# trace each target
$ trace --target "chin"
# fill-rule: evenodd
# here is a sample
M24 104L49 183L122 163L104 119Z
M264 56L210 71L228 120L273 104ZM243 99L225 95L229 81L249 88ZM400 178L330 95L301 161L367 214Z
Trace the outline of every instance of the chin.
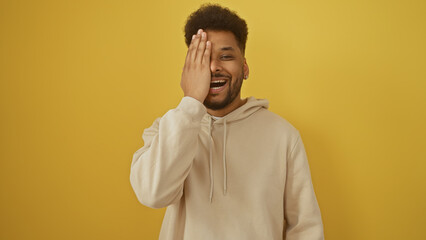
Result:
M218 94L210 95L210 93L203 103L204 104L206 108L213 110L219 110L224 108L229 105L232 101L231 97L227 94L224 96L220 96L223 94Z
M219 110L225 108L229 103L227 101L223 100L215 100L207 99L202 103L204 104L206 108L214 110Z

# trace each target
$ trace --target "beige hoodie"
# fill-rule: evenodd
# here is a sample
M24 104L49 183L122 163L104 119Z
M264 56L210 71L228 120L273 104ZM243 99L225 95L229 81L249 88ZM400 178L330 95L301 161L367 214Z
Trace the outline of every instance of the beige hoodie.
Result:
M143 205L153 208L167 207L160 234L159 240L264 240L275 239L298 240L324 240L321 215L312 184L309 167L304 147L298 131L289 122L268 110L268 101L250 97L245 104L219 120L213 120L202 103L190 97L184 97L178 107L167 112L163 117L156 119L152 126L144 131L143 137L145 145L134 154L131 168L130 181L138 199Z

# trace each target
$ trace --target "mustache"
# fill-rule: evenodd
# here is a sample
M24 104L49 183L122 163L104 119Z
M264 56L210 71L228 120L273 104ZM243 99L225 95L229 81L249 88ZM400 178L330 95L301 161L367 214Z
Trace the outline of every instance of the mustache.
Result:
M226 78L231 79L231 76L226 75L218 73L215 73L210 76L213 78Z

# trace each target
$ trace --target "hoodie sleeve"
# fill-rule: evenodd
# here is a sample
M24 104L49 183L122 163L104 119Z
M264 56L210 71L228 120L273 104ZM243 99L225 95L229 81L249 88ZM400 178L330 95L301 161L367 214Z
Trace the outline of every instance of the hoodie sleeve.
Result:
M307 157L304 146L299 133L297 139L290 153L287 164L287 176L284 200L284 214L286 225L286 235L285 240L323 240L324 238L322 219L318 203L315 194L311 178Z
M144 205L153 208L163 208L177 201L182 197L184 182L191 168L196 153L198 141L198 135L201 128L201 120L207 110L202 103L195 99L190 97L183 97L177 108L170 110L162 117L156 120L152 126L144 131L143 136L144 146L134 153L130 173L130 181L133 189L139 201Z

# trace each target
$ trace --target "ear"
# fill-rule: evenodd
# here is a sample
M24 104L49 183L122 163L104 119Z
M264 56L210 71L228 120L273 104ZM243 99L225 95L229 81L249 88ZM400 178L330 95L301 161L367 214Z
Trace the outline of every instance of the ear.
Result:
M246 58L244 58L243 69L244 75L244 79L247 79L249 76L249 68L247 63Z

